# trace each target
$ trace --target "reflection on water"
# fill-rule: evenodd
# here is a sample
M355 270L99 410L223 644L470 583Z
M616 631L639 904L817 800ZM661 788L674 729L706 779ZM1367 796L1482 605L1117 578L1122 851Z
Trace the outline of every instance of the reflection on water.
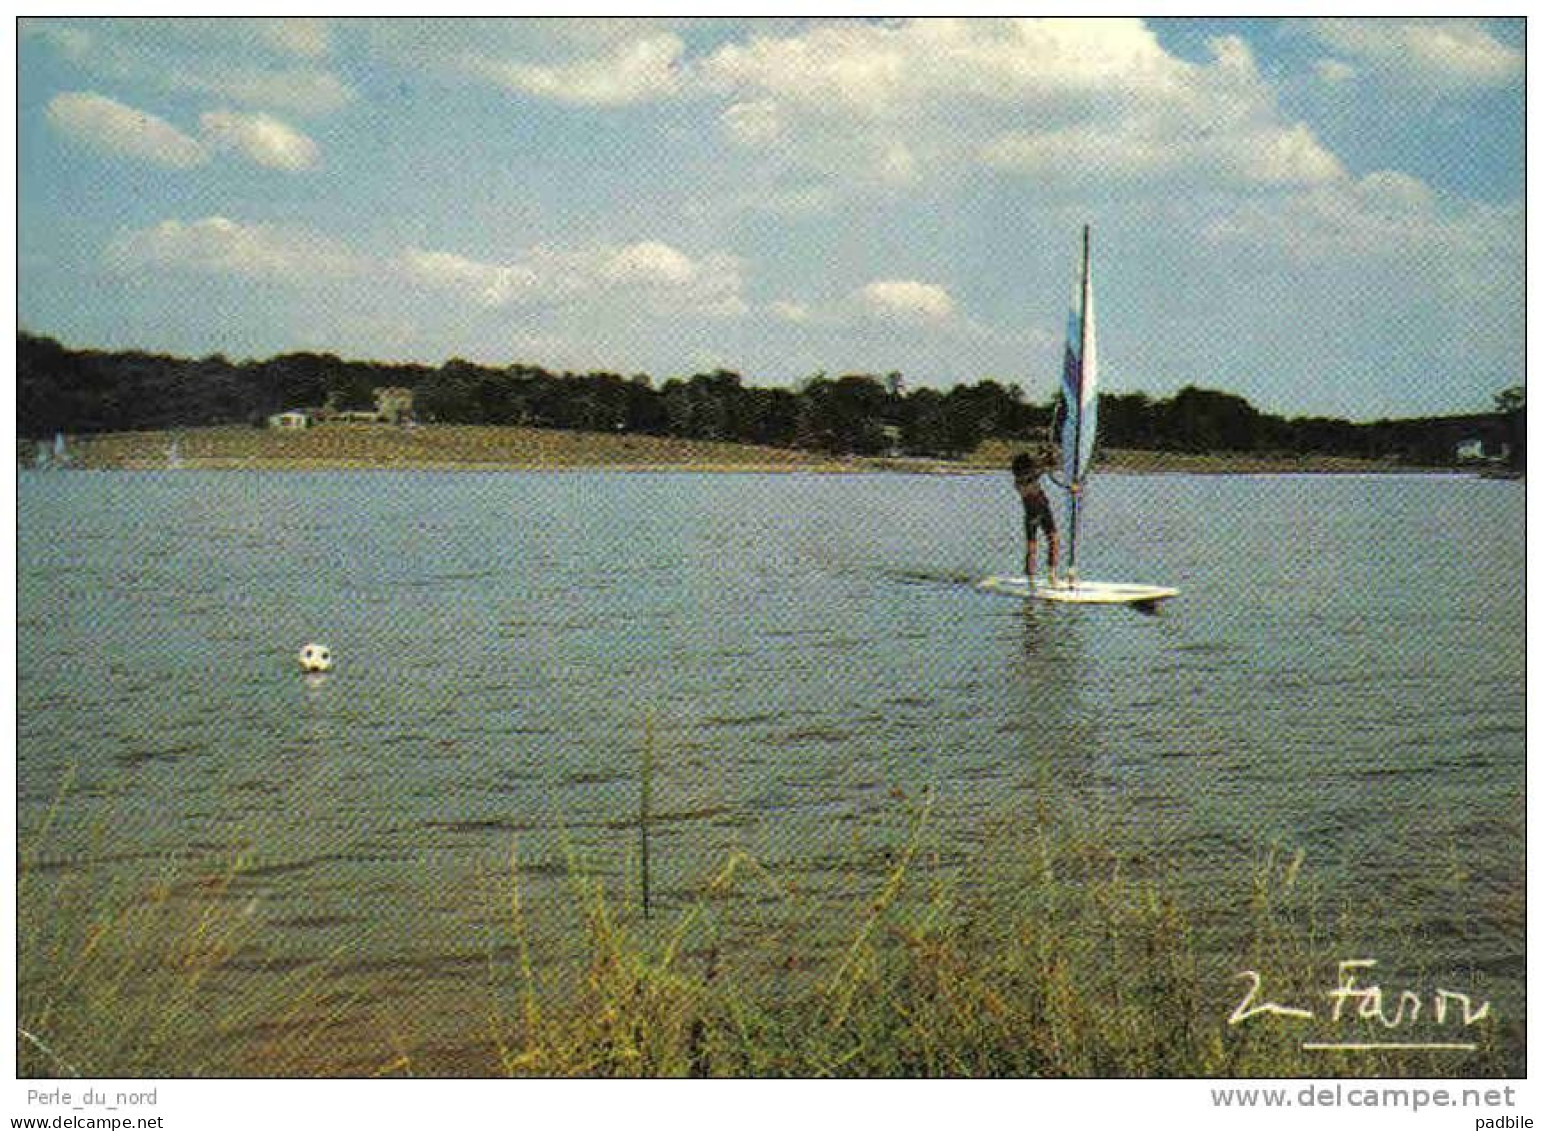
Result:
M538 958L560 954L565 938L538 925L566 921L575 869L603 877L624 900L635 890L638 769L648 719L654 736L653 893L665 909L692 901L729 853L743 850L769 878L720 910L729 938L788 914L817 946L821 903L868 891L906 829L902 798L933 791L934 865L946 871L978 850L987 821L1027 808L1048 785L1103 806L1201 886L1246 888L1248 868L1274 845L1303 850L1335 901L1372 906L1428 948L1421 960L1494 971L1511 1012L1521 1013L1519 927L1508 910L1519 888L1523 731L1522 487L1458 478L1103 478L1090 494L1084 530L1088 573L1182 588L1159 615L1035 604L977 591L974 581L1020 560L1016 498L995 477L185 472L19 476L18 775L21 837L38 829L68 774L72 784L49 831L49 856L133 871L175 853L247 844L239 894L261 909L261 953L240 956L253 978L331 956L380 999L453 1000L486 981L490 879L505 869L516 840ZM297 646L318 638L333 648L335 670L307 678L294 665Z

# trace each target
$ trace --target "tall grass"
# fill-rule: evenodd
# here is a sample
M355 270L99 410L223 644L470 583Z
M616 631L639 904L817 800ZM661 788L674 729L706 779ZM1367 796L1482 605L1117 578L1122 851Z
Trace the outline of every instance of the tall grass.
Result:
M1463 1034L1481 1045L1475 1054L1313 1053L1299 1046L1319 1034L1272 1016L1228 1023L1248 987L1240 971L1259 971L1274 1002L1321 1004L1341 958L1395 952L1415 939L1389 938L1387 921L1330 903L1303 852L1281 848L1199 882L1172 855L1090 801L1044 787L1028 810L982 821L979 850L964 861L943 852L931 794L894 802L898 832L883 870L868 874L856 896L802 894L744 852L730 852L685 896L676 888L645 915L631 893L630 868L603 872L570 858L566 876L573 961L538 963L520 843L482 888L492 922L484 984L466 984L462 1016L475 1019L457 1047L428 1050L391 1026L364 1060L333 1041L339 1026L360 1016L324 968L306 968L277 993L242 995L221 984L222 970L262 929L240 885L244 854L170 860L150 883L111 883L91 869L24 853L21 879L18 1066L21 1075L384 1074L551 1076L1045 1077L1476 1076L1519 1072L1523 1049L1502 1045L1499 1027L1482 1023ZM823 943L777 924L820 920ZM747 929L747 905L765 912ZM1334 1036L1366 1031L1355 1021ZM33 836L46 842L51 816ZM253 1033L272 1036L254 1050Z
M231 884L242 863L239 856L198 861L181 880L185 861L165 860L158 876L137 885L59 863L24 872L18 881L18 904L26 909L18 921L18 1073L27 1075L134 1076L218 1070L218 1040L210 1041L206 982L238 948L247 925L244 907L232 900ZM45 885L48 892L40 897L34 889Z
M913 806L909 831L887 871L839 919L841 944L814 955L789 954L721 932L713 909L745 882L764 884L768 878L746 855L731 856L662 930L617 913L602 879L574 878L586 955L581 973L538 1008L532 1003L549 992L528 964L513 972L527 1006L519 1018L498 1019L493 1042L504 1052L492 1071L541 1076L1012 1076L1016 1077L1479 1076L1518 1070L1520 1050L1501 1050L1494 1026L1480 1026L1462 1036L1480 1045L1474 1054L1387 1052L1321 1053L1300 1048L1313 1033L1270 1016L1229 1023L1248 986L1241 970L1266 971L1274 998L1320 1006L1341 959L1364 951L1360 932L1394 946L1382 924L1324 905L1301 852L1270 851L1249 867L1240 906L1221 906L1183 882L1177 863L1144 849L1082 809L1041 802L1029 818L1003 818L991 831L987 852L945 877L932 851L930 798ZM794 991L765 973L796 959L805 970ZM528 929L516 898L505 929L521 941ZM1356 1022L1333 1035L1375 1036L1368 1023ZM518 890L517 865L505 882Z
M125 847L116 842L114 813L100 814L77 844L53 833L57 815L73 785L69 774L39 824L19 842L17 878L17 1071L19 1076L140 1077L241 1075L301 1063L346 1008L323 967L298 969L262 979L260 900L243 878L254 850L240 839L195 853L174 853L148 861L123 861ZM244 965L237 989L227 975L237 958Z
M640 866L640 884L643 915L648 919L651 909L651 888L649 831L654 753L654 736L652 715L644 715L644 739L641 756L639 800Z

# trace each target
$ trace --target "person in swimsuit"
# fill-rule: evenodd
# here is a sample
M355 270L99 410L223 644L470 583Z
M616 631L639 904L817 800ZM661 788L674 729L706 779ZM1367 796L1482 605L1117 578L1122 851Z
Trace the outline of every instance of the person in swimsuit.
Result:
M1048 546L1048 567L1052 586L1058 583L1059 555L1059 540L1052 507L1039 482L1041 467L1036 458L1027 452L1020 452L1012 459L1011 468L1015 486L1023 505L1026 543L1025 574L1031 586L1034 582L1038 548L1038 536L1041 531L1045 534Z

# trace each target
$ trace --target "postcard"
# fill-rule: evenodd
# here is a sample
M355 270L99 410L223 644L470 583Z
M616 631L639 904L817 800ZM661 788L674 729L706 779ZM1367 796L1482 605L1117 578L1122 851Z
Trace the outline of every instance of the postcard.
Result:
M736 1079L767 1118L836 1118L811 1082L838 1080L904 1123L950 1118L960 1093L890 1091L898 1082L1008 1080L1016 1110L1066 1081L1060 1118L1139 1116L1162 1094L1202 1126L1263 1106L1345 1125L1436 1110L1479 1128L1526 1121L1525 28L1522 18L47 18L17 23L17 255L13 1127L477 1124L517 1102L530 1118L667 1117L654 1078Z

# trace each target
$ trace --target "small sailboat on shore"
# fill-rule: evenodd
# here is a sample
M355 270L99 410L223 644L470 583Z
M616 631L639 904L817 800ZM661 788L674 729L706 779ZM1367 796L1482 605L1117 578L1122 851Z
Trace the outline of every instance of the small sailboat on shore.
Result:
M67 438L63 432L56 432L51 446L40 439L33 443L33 459L32 466L34 470L54 470L68 467L72 461Z

